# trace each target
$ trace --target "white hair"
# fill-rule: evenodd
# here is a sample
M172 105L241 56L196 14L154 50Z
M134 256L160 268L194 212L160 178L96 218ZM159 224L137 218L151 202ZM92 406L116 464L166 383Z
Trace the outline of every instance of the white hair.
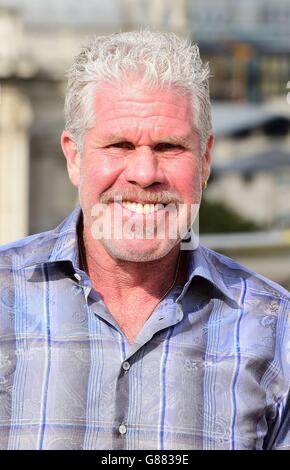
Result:
M117 33L107 36L93 37L89 44L76 56L68 74L68 83L65 104L65 127L77 145L79 152L82 148L84 130L95 126L96 118L93 104L97 85L101 82L113 82L122 79L124 75L141 73L141 80L150 85L172 87L182 94L189 93L192 98L193 117L197 116L193 125L199 130L201 152L204 152L208 138L212 130L209 90L209 79L210 73L208 64L203 64L199 52L198 46L178 37L173 33L162 33L145 30L143 31Z

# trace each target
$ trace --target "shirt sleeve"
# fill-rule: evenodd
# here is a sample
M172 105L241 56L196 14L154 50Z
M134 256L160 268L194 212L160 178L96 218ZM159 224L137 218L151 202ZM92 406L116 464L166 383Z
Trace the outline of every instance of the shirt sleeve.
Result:
M281 403L279 407L278 413L278 417L271 432L272 436L272 442L269 448L267 449L272 450L290 450L290 392L287 398L285 406L284 404L285 402Z
M276 416L269 427L269 431L264 443L264 449L269 450L290 450L290 302L286 302L286 308L283 313L286 313L284 328L280 328L280 334L277 335L276 360L278 364L279 362L282 379L286 385L286 392L283 398L276 406ZM288 385L288 391L287 388L287 383Z

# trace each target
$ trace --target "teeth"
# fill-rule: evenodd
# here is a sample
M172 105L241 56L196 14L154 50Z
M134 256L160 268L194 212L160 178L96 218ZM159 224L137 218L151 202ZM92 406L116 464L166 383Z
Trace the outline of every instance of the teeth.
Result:
M146 214L161 210L164 206L161 204L147 204L135 203L124 201L123 200L122 205L122 206L128 209L133 212L135 212L141 214Z
M141 214L142 212L143 214L143 205L141 203L137 203L136 206L135 210L136 212Z

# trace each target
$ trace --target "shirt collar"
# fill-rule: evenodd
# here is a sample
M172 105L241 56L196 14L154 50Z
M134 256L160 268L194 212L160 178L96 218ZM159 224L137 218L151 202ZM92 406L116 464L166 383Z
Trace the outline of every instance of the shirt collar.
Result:
M79 269L79 256L77 228L82 216L82 210L78 205L67 218L58 226L52 231L43 233L37 243L45 243L46 249L34 249L24 266L25 267L31 266L39 264L70 261L75 269ZM184 297L194 278L198 276L207 280L217 288L231 301L237 306L238 302L232 291L226 283L223 274L217 267L215 262L212 258L210 250L199 245L197 248L187 251L189 259L189 265L187 280L183 289L180 297Z
M230 287L236 286L236 282L231 282L230 278L226 276L224 272L218 267L216 261L212 256L212 251L200 245L196 248L188 251L188 269L187 280L180 296L180 297L184 297L193 281L193 279L199 276L207 280L221 292L230 302L235 307L239 307L239 303L238 299Z
M79 258L78 241L77 228L82 216L82 212L80 206L77 206L70 214L67 218L62 221L56 228L50 231L35 235L35 242L33 245L33 249L29 254L24 265L20 267L28 267L48 263L52 263L64 261L68 261L72 263L73 267L78 268L79 266Z

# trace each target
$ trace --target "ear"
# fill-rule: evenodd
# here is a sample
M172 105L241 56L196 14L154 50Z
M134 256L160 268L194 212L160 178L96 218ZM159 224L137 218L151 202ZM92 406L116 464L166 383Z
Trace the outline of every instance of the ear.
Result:
M202 186L206 183L210 175L210 171L212 155L212 149L214 141L214 135L211 133L209 137L207 142L205 151L203 155L202 156Z
M77 146L71 136L67 131L63 131L61 137L61 146L67 162L67 167L68 173L70 180L74 186L78 187L79 183L80 175L80 154L78 153Z

